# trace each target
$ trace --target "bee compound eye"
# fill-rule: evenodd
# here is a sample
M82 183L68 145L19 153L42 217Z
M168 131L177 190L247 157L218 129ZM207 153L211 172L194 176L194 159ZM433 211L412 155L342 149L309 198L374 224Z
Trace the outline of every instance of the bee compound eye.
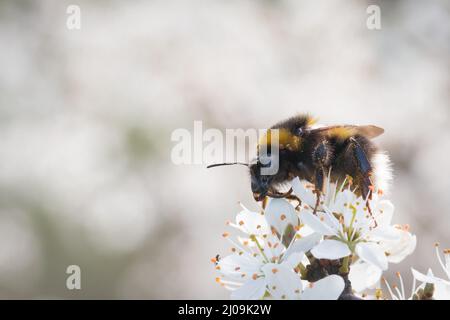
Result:
M296 129L296 134L300 136L303 135L304 131L302 127L300 127Z

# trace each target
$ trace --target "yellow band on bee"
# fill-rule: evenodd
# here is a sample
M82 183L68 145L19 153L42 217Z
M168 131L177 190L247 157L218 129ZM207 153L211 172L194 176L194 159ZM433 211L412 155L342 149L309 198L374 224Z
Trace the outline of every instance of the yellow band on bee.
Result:
M308 116L307 123L308 126L311 126L317 123L319 119L311 116Z
M300 149L301 143L301 138L297 136L292 134L289 130L285 129L268 129L266 134L261 137L259 143L260 146L267 146L272 144L272 138L276 139L277 135L278 130L278 143L280 149L288 149L294 151Z

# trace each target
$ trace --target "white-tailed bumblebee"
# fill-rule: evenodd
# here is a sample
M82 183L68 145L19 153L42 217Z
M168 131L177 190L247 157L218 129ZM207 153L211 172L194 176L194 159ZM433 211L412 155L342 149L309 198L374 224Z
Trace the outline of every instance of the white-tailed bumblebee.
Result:
M315 119L307 115L299 115L280 122L271 127L260 140L257 151L257 158L251 164L235 163L225 163L212 165L207 168L222 165L242 164L248 166L251 178L251 188L255 200L260 201L267 197L291 197L292 189L287 192L280 192L280 187L295 177L306 180L314 184L318 202L324 186L324 181L329 173L332 182L350 181L356 193L361 195L366 199L370 198L373 190L385 191L391 178L389 158L377 148L371 140L385 132L382 128L372 125L359 126L355 125L344 125L322 126L316 125ZM272 175L261 174L261 169L269 164L263 164L261 160L261 149L270 157L271 151L271 133L273 129L278 129L278 142L279 158L278 171Z

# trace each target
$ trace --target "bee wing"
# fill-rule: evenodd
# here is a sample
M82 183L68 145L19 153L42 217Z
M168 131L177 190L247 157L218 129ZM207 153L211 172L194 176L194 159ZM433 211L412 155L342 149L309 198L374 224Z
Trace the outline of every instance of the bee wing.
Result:
M377 137L383 134L384 133L384 129L380 127L373 125L365 125L363 126L355 126L354 130L355 129L357 133L368 138L372 139Z
M372 139L379 136L384 133L384 129L380 127L373 125L336 125L334 126L329 126L314 128L310 131L313 132L318 132L331 131L340 129L347 130L353 134L358 134L366 137L370 139Z

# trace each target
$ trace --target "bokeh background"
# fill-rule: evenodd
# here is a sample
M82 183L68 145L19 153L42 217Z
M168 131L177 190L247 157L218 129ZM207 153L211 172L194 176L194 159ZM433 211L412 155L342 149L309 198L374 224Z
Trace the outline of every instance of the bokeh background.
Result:
M311 112L327 124L342 123L376 124L385 128L387 133L376 142L390 153L394 164L395 178L390 197L396 206L395 223L408 223L419 239L415 253L398 265L391 264L387 277L401 270L406 280L410 280L409 266L425 271L431 265L440 276L433 245L437 240L444 246L450 246L450 183L448 166L450 155L449 57L450 49L450 6L448 1L315 1L277 0L109 1L1 1L0 6L0 298L227 298L230 294L214 282L215 272L209 258L229 251L221 235L226 229L224 221L234 219L240 201L253 208L247 172L243 166L206 170L204 165L174 165L171 160L171 132L178 128L193 129L193 120L202 120L205 128L266 128L275 122L298 112ZM73 264L81 266L82 290L66 290L66 267ZM381 7L381 30L368 30L366 7L375 3ZM68 30L66 9L70 3L81 7L81 30Z

